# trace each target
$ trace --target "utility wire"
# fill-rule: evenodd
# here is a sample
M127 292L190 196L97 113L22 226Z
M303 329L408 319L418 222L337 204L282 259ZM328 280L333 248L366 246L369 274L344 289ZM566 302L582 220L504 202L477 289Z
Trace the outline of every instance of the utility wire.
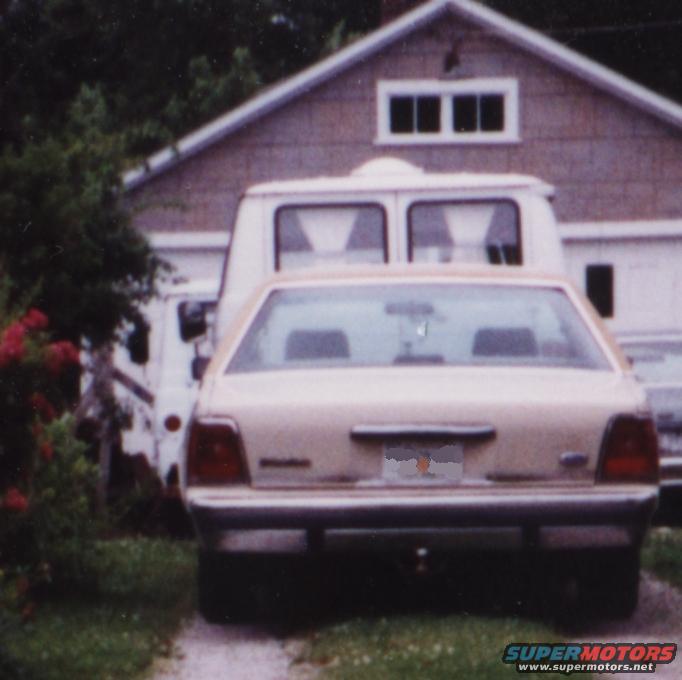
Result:
M544 32L556 35L564 34L579 35L631 32L633 31L670 29L670 28L682 25L682 18L676 20L622 25L618 25L569 27L558 29L554 29L550 27L542 27L538 29Z

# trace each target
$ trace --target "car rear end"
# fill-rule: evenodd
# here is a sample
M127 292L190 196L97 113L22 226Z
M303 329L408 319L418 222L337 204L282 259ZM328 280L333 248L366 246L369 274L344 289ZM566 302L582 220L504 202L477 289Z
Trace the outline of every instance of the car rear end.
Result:
M658 460L656 433L641 390L573 290L562 282L517 276L481 277L413 274L405 277L376 276L341 281L334 279L275 284L266 290L249 320L216 360L203 388L191 430L186 463L185 497L204 551L215 555L299 555L380 552L386 554L455 553L462 550L590 551L624 555L632 582L639 549L657 500Z

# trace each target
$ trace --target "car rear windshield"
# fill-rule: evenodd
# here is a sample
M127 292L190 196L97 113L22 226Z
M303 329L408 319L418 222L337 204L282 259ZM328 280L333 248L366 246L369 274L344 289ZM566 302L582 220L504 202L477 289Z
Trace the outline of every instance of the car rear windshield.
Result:
M522 264L518 208L514 202L506 200L489 201L436 201L417 203L411 206L408 217L409 260L416 262L476 262L503 265L518 265Z
M385 214L381 206L373 204L342 204L338 205L306 205L281 207L275 215L275 248L276 270L323 267L341 264L375 264L387 262Z
M334 285L312 288L290 288L275 290L267 298L254 319L227 368L228 373L331 367L450 365L463 366L487 365L564 367L607 370L609 365L596 340L569 298L562 289L523 286L418 283L420 284Z

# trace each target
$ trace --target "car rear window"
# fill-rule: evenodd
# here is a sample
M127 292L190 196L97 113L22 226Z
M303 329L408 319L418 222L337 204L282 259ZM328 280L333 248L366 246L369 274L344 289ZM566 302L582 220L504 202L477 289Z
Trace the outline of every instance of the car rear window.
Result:
M387 262L385 214L381 206L373 204L340 204L336 205L310 205L288 206L279 208L275 216L275 264L277 270L323 267L341 264L370 264Z
M316 288L287 288L273 291L257 313L227 368L229 373L308 368L413 365L448 365L467 366L484 365L564 367L607 370L609 365L596 340L569 298L562 289L536 287L470 284L333 285Z
M519 213L516 204L507 200L489 201L435 201L415 203L408 210L408 228L409 260L415 262L476 262L503 265L520 265L522 261L519 224Z

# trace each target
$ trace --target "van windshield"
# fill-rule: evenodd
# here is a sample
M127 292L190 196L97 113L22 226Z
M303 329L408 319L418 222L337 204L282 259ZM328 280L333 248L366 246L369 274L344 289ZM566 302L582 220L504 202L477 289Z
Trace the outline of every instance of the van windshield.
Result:
M387 259L385 213L381 206L374 204L339 204L335 205L305 205L281 207L277 212L275 219L275 240L276 270L323 267L341 264L362 264L385 263Z
M515 265L522 263L519 230L519 213L516 205L510 200L485 201L434 201L415 203L409 209L408 224L409 260L415 262L464 262Z

